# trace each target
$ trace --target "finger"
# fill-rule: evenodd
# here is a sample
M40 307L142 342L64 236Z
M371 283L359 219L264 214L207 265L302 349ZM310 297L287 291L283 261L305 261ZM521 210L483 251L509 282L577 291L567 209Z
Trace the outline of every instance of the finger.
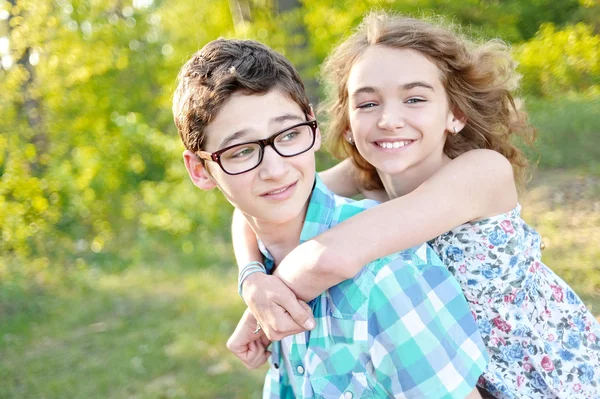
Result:
M280 340L287 336L296 334L305 331L304 327L296 323L289 313L287 313L281 306L279 308L270 312L266 322L262 325L264 333L270 340L275 341Z
M293 320L297 325L301 327L305 330L312 330L316 325L312 312L309 306L304 302L294 297L290 300L281 301L280 305L287 311Z

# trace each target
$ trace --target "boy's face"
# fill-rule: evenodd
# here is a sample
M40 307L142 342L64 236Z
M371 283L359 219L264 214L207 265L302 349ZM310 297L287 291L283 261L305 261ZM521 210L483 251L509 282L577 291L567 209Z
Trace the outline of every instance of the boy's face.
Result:
M184 151L184 160L192 181L201 189L210 189L217 186L231 203L249 217L259 221L270 223L284 223L296 218L303 218L305 207L312 191L315 175L315 159L314 152L320 148L320 134L317 130L314 146L307 152L291 157L282 157L269 146L265 148L262 161L256 168L241 174L233 175L226 174L216 162L205 161L206 169L195 154L189 151ZM254 140L265 139L280 131L307 120L301 107L278 89L274 89L263 95L247 95L240 92L232 95L222 107L214 120L207 126L204 151L212 153L229 146Z

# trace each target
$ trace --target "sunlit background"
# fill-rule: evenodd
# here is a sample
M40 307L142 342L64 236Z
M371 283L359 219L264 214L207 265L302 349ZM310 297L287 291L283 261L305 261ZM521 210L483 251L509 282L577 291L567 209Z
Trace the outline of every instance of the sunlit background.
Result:
M526 219L542 233L546 247L543 259L582 295L596 315L600 312L600 4L597 0L463 0L361 1L315 0L106 0L74 1L0 0L0 398L258 398L264 370L249 372L226 351L225 343L244 307L235 290L236 275L230 248L229 225L231 209L218 192L200 192L189 181L181 160L182 147L171 118L170 103L178 69L193 52L217 36L259 39L288 56L300 70L315 105L322 96L317 81L319 66L327 54L373 6L419 15L438 15L464 27L466 32L478 38L501 38L511 43L523 77L520 95L540 133L535 150L527 150L537 167L522 199ZM318 162L322 168L333 162L323 151Z

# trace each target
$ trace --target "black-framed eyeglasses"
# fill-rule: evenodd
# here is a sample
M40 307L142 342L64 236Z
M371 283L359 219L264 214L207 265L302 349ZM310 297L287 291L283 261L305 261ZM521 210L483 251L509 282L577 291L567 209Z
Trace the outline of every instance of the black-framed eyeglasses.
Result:
M317 120L310 120L305 122L299 123L276 133L268 138L234 145L222 149L213 153L198 150L197 155L202 159L209 160L217 163L226 174L233 175L238 175L249 171L259 166L262 161L265 147L271 146L277 154L283 157L292 157L303 153L311 149L314 145L316 136Z

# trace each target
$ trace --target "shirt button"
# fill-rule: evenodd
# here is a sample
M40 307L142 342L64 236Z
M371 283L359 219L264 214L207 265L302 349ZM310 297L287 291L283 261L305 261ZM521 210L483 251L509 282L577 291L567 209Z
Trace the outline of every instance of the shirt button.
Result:
M279 367L278 363L274 363L273 366L275 369L278 369Z
M297 368L297 372L302 375L304 372L304 368L302 366L298 366Z
M348 391L344 392L344 399L352 399L353 397L353 396L352 392Z

